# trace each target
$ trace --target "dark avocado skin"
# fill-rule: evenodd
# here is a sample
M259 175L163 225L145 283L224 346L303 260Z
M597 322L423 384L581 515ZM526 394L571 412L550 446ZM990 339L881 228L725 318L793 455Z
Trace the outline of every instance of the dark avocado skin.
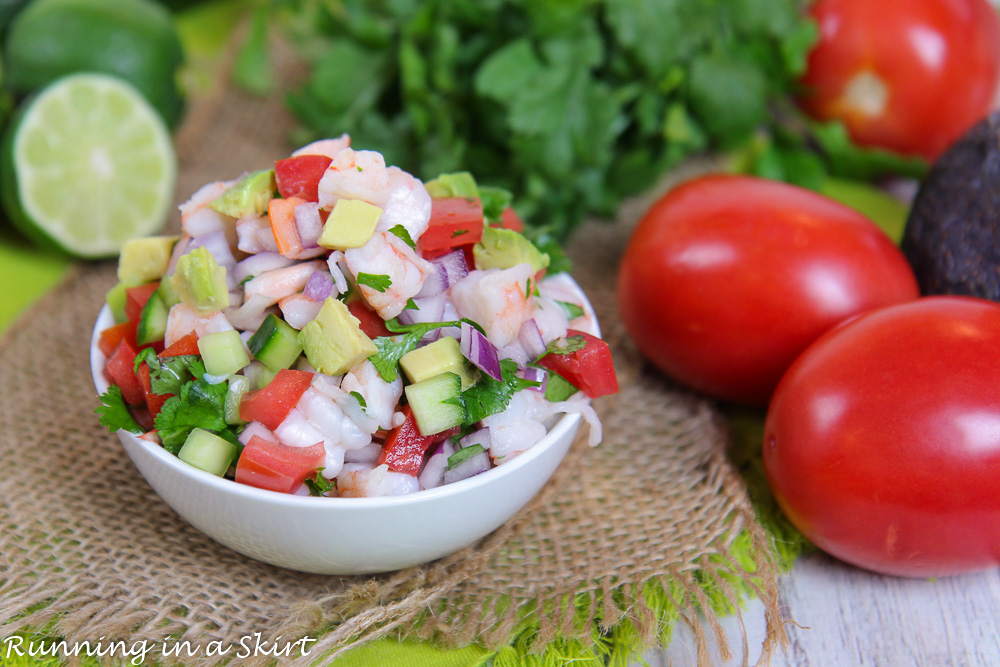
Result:
M901 247L912 266L923 294L946 294L967 295L1000 301L1000 110L976 125L935 162L920 188L908 219Z

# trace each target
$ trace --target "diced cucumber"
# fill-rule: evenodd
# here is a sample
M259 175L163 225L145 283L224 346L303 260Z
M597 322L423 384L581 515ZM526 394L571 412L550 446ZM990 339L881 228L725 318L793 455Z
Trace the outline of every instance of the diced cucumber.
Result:
M550 402L562 402L579 391L579 389L557 374L550 371L548 375L545 392L545 399Z
M163 340L166 330L169 309L157 292L153 292L141 311L137 328L136 339L139 345L143 345Z
M303 349L299 342L298 331L271 312L250 339L247 344L253 356L273 371L290 368L299 356Z
M203 335L198 339L197 344L205 365L206 373L215 376L226 376L236 372L249 364L250 360L238 332L234 330L230 330Z
M255 391L261 389L266 386L273 380L277 373L277 371L272 370L259 361L253 361L244 369L243 374L251 381L251 390Z
M125 313L126 291L126 284L119 282L107 292L106 300L116 324L123 322L128 318Z
M168 309L180 302L180 299L173 288L172 281L168 279L165 279L160 282L157 292Z
M247 423L239 417L239 411L240 403L245 395L251 391L252 387L250 378L242 375L237 375L230 378L224 406L224 417L227 423L233 425L239 425Z
M405 392L420 433L425 436L435 434L463 423L466 416L465 409L460 400L462 381L458 374L446 372L405 387ZM448 399L458 399L452 402Z
M221 477L228 469L237 453L236 445L214 434L199 428L195 428L191 432L178 453L178 458L192 466Z

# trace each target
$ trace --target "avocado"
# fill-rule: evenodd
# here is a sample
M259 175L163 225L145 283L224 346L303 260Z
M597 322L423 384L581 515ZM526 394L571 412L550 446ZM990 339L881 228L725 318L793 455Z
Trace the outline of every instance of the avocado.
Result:
M117 273L119 281L127 286L134 286L160 279L166 272L175 243L179 240L179 236L153 236L126 240L121 249Z
M255 217L263 215L267 210L267 204L273 196L276 186L274 169L251 172L246 174L208 205L210 209L235 218Z
M437 178L425 183L425 188L433 199L457 197L470 198L480 198L480 193L475 180L470 172L460 172L440 174Z
M123 282L119 282L107 292L105 300L111 312L116 324L126 321L128 319L125 313L126 293L127 286Z
M484 229L481 241L473 247L473 252L476 269L488 269L493 268L506 269L522 263L531 264L534 274L548 267L550 262L549 255L538 250L526 237L516 231L486 226Z
M205 315L228 307L230 302L228 288L226 282L226 270L217 264L214 258L205 247L200 247L180 257L171 280L171 286L179 299L201 315Z
M317 371L332 375L341 375L378 351L371 339L361 330L360 321L352 315L345 304L336 298L328 297L314 320L308 323L298 334L298 339L309 362Z
M336 203L325 224L317 242L319 246L333 250L344 250L363 246L372 236L383 211L378 207L360 200L339 199Z
M914 270L922 293L968 295L1000 302L1000 166L1000 112L994 112L971 129L935 162L919 190L908 218L901 247Z
M454 337L446 336L421 348L415 349L402 356L399 361L401 367L406 374L411 383L417 383L445 372L454 373L460 377L462 390L466 389L475 383L475 379L469 371L465 358L461 353L458 341Z

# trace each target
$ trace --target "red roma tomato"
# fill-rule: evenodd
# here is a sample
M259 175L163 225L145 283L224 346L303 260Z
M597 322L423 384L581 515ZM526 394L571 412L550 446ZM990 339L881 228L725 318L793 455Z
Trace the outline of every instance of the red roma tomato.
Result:
M273 431L282 423L309 387L313 377L312 373L288 369L281 369L268 385L243 397L239 410L240 418L246 421L258 421Z
M918 298L918 285L903 255L875 225L857 212L812 192L791 185L749 177L716 175L693 180L673 190L653 206L636 228L624 254L619 275L618 294L622 319L640 351L663 372L694 388L715 397L750 404L765 405L784 371L809 344L840 321L873 308Z
M619 393L619 387L609 346L605 341L582 331L568 329L567 339L579 338L585 346L575 351L561 354L549 352L538 360L538 365L556 373L583 392L589 399Z
M966 297L933 297L868 313L831 331L809 348L791 367L774 394L765 429L764 464L774 495L790 520L819 547L837 557L865 568L894 575L932 577L971 571L1000 565L1000 383L996 382L1000 358L1000 304Z
M484 222L481 200L458 197L433 199L430 220L427 230L420 236L419 247L423 250L432 251L448 249L463 245L474 244L480 241L482 237Z
M308 447L293 447L270 441L255 435L250 438L241 455L236 467L235 477L237 482L264 489L285 493L294 493L304 482L306 478L312 476L325 460L325 449L322 442Z
M275 172L276 186L282 197L286 199L294 197L313 202L318 201L318 184L332 160L328 156L316 155L303 155L280 160L275 163Z
M811 92L801 102L808 113L822 120L841 119L856 142L935 159L955 140L990 111L1000 75L1000 18L987 0L818 0L809 8L820 27L820 38L810 55L803 83Z

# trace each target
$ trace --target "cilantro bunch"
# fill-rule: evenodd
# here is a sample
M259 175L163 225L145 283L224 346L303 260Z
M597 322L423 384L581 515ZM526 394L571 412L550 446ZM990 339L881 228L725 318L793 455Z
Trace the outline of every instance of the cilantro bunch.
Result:
M817 32L801 13L803 0L319 0L278 0L277 5L310 67L308 78L286 101L302 125L298 142L349 132L356 143L383 152L387 160L424 178L464 168L517 194L519 213L557 238L564 238L586 214L611 215L623 197L644 190L669 168L693 152L739 145L771 122L770 102L789 94Z

